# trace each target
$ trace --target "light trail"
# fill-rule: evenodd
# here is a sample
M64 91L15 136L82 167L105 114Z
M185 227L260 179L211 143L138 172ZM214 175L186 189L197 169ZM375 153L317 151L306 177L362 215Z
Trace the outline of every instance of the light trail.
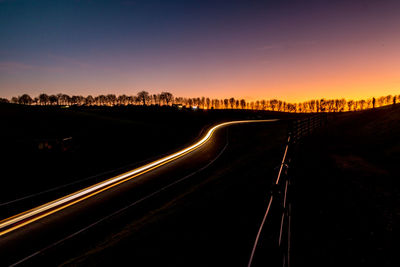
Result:
M277 121L277 119L272 119L268 120L252 120L234 121L221 123L211 128L204 137L194 144L190 146L172 154L120 175L111 178L68 195L29 210L0 221L0 236L4 235L49 215L75 204L106 190L116 186L168 163L177 159L193 151L198 149L210 139L216 130L222 127L234 124L261 122L270 122Z

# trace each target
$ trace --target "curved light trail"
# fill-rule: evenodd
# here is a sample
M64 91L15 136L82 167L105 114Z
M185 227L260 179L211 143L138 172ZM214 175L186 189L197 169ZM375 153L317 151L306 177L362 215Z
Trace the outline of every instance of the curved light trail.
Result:
M269 120L246 120L221 123L211 128L204 137L194 144L179 151L140 167L117 176L111 178L73 193L50 202L0 221L0 236L4 235L10 232L40 219L81 201L120 184L168 163L181 157L197 149L198 149L208 141L216 130L222 127L234 124L261 122L268 122L277 121L277 119L271 119Z

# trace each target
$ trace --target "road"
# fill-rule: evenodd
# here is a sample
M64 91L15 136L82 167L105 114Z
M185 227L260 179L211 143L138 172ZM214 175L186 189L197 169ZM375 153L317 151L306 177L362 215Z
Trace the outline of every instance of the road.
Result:
M206 169L223 154L227 146L225 130L220 130L229 125L240 123L249 123L250 121L232 122L219 125L213 128L199 141L188 147L154 162L145 165L134 170L112 178L69 195L0 222L0 236L1 260L6 264L11 264L25 259L24 263L28 263L37 257L36 253L43 254L46 250L62 243L69 239L75 238L85 230L106 222L110 217L117 216L136 205L146 202L146 210L151 206L151 202L160 197L164 191L168 191L173 187L177 187L179 183L185 183L185 179L190 179L198 173ZM275 120L266 120L265 122L272 122ZM245 139L252 137L250 133ZM242 128L244 126L234 126ZM137 214L141 214L140 210Z

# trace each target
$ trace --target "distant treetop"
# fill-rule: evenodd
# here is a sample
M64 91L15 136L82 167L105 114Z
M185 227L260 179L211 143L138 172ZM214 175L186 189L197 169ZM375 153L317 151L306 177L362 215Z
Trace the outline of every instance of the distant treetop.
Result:
M0 103L10 103L28 105L58 105L69 106L73 105L82 106L103 106L150 105L167 106L178 105L186 108L197 107L203 109L234 109L263 110L285 112L298 112L302 113L321 112L333 112L354 111L374 108L388 105L395 104L400 97L400 95L391 95L363 100L327 99L311 100L298 103L290 103L276 99L266 100L260 100L248 102L244 99L235 99L234 97L222 99L212 99L204 97L187 98L183 97L174 97L172 93L165 91L158 94L151 94L144 90L130 96L125 94L117 96L114 94L101 95L95 96L89 95L85 97L76 95L70 96L66 94L48 95L43 93L38 96L33 98L27 94L16 97L12 97L10 101L4 98L0 98Z

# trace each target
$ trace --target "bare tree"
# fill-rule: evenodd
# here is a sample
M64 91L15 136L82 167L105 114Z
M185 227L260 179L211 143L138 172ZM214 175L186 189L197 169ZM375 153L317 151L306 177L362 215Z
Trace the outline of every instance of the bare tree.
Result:
M275 112L275 108L276 108L278 104L278 100L274 99L272 100L270 100L270 106L273 112L274 110Z
M62 94L60 98L59 96L59 103L63 105L69 105L70 103L70 96L66 95L67 94Z
M241 99L240 101L240 105L242 109L245 109L246 107L246 103L245 99Z
M164 104L168 105L172 102L173 98L173 95L169 92L162 92L160 95L160 99L161 99L166 103Z
M203 96L200 100L200 104L198 105L202 105L201 106L204 110L205 104L205 97Z
M229 99L229 101L231 109L233 109L234 108L235 100L233 97Z
M294 104L289 103L288 106L288 111L291 112L296 112L296 105Z
M128 105L133 105L134 103L134 96L127 96L127 99Z
M210 98L206 98L206 105L207 109L211 109L210 108L211 101Z
M127 99L127 97L124 93L123 95L119 95L117 99L117 104L120 105L126 105Z
M47 105L49 102L49 96L47 94L43 93L39 95L39 101L41 105Z
M61 99L63 95L64 94L60 93L56 95L57 99L57 105L61 105Z
M85 100L85 104L90 106L93 105L94 101L95 102L94 98L90 95L88 95Z
M364 110L366 101L365 100L361 100L360 102L361 110Z
M0 98L0 103L9 103L10 101L6 98Z
M57 104L58 100L57 96L55 95L50 95L49 97L49 101L51 105L53 105Z
M228 99L224 99L224 106L226 110L229 106L229 100Z
M144 106L146 106L146 104L149 100L150 96L149 98L149 93L146 91L140 91L137 95L138 98L141 103L143 103Z
M352 100L351 100L347 102L348 110L351 111L354 105L354 101Z
M326 103L325 99L321 99L320 102L320 110L321 112L325 112L326 110L324 109L326 109L325 105L326 107Z
M265 100L261 100L260 102L261 108L262 110L266 110L267 106L267 101Z
M112 105L112 106L116 105L117 99L116 95L114 94L109 94L105 97L107 98L108 105Z
M18 98L18 102L19 104L30 105L33 101L31 97L27 94L24 94Z
M49 95L43 93L33 99L27 94L20 96L11 98L11 103L27 104L54 105L68 105L72 104L77 105L130 105L134 104L139 105L160 104L169 105L174 103L178 103L189 107L198 106L199 108L234 109L246 109L266 110L290 112L342 112L346 110L351 111L361 110L396 104L400 95L390 95L377 98L363 99L358 101L341 99L329 99L311 100L300 103L287 103L281 100L273 99L268 101L264 99L248 102L243 99L239 100L234 98L224 99L212 99L204 97L191 98L175 97L170 93L165 91L158 94L149 95L147 91L141 91L135 96L127 96L124 94L117 97L113 94L103 95L99 95L95 97L89 96L85 97L76 95L71 97L65 94Z
M158 104L160 97L160 95L154 94L152 96L152 100L154 105Z

